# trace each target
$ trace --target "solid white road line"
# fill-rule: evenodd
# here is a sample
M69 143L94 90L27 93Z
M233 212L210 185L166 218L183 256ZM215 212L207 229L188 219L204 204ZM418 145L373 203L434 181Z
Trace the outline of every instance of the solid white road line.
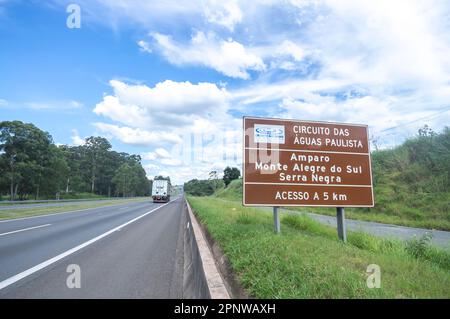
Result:
M34 229L50 226L52 224L47 224L43 225L32 227L27 228L14 231L3 233L0 234L0 236L4 236L7 235L21 232Z
M176 200L176 199L147 212L129 221L106 232L88 241L77 246L62 253L31 268L24 271L5 280L0 283L0 290L42 269L72 254L107 236L140 219L167 205Z

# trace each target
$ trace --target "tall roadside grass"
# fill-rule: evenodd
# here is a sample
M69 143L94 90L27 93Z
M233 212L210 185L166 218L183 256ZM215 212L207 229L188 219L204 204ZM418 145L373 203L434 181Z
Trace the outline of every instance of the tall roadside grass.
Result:
M349 244L361 249L374 252L403 255L407 255L414 258L428 261L440 267L450 271L450 251L444 250L431 245L431 234L427 234L420 238L416 238L406 241L380 238L363 232L352 232L348 232L347 240ZM317 235L323 236L332 239L336 238L336 229L324 225L304 214L297 215L287 214L282 219L283 223L290 226L295 229Z
M305 215L282 214L282 232L278 235L274 234L272 214L259 209L242 207L241 203L208 197L188 197L189 201L196 214L229 259L233 269L249 294L257 298L450 298L450 285L449 252L430 247L427 243L417 246L412 241L407 243L388 239L382 239L363 233L349 232L347 245L339 241L335 229L321 224ZM381 288L368 289L366 282L368 276L367 267L372 264L380 265L381 272Z

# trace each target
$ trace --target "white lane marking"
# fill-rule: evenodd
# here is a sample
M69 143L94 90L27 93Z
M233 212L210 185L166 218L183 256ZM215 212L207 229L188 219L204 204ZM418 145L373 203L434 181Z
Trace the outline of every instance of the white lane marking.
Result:
M74 253L105 237L142 218L165 206L178 199L176 199L147 212L131 220L108 231L86 242L79 245L60 254L37 265L24 271L5 280L0 283L0 290L28 276Z
M20 218L8 219L4 220L0 220L0 223L11 222L22 220L37 218L43 217L54 216L70 213L79 212L95 209L100 209L114 207L124 205L129 203L125 203L120 204L116 204L104 206L87 208L85 209L75 210L63 212L46 214L44 215L39 215L26 217ZM139 202L134 202L137 203L148 203L145 201L137 201ZM150 203L152 202L147 202Z
M49 226L52 224L46 224L44 225L43 225L32 227L27 228L13 231L4 233L1 233L0 236L4 236L7 235L21 232L30 230Z

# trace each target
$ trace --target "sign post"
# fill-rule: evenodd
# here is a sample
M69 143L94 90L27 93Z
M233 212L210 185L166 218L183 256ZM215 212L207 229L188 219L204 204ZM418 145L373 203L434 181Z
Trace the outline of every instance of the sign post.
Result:
M280 220L279 216L278 207L276 206L273 207L274 223L274 230L276 234L280 233Z
M243 117L243 206L273 206L275 233L280 231L278 206L287 206L335 207L337 211L338 230L339 238L346 241L344 207L374 207L374 201L367 125L262 118L252 117Z
M338 207L336 208L337 212L337 230L339 239L343 241L343 242L347 242L346 229L345 217L345 213L344 208L340 207Z

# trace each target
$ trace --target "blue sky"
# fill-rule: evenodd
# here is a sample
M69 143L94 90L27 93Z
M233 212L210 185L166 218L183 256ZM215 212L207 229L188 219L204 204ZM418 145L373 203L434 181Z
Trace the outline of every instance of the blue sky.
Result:
M369 125L371 134L384 148L399 143L426 123L438 130L450 123L450 20L450 6L447 1L329 1L325 0L259 1L207 0L186 2L174 1L115 0L46 1L0 0L0 120L19 120L32 123L49 132L57 143L76 145L89 135L106 136L117 150L142 155L148 175L167 174L179 183L194 177L205 177L213 169L221 170L227 165L241 165L241 116L246 115L362 123ZM67 28L67 5L77 3L81 11L81 29Z

